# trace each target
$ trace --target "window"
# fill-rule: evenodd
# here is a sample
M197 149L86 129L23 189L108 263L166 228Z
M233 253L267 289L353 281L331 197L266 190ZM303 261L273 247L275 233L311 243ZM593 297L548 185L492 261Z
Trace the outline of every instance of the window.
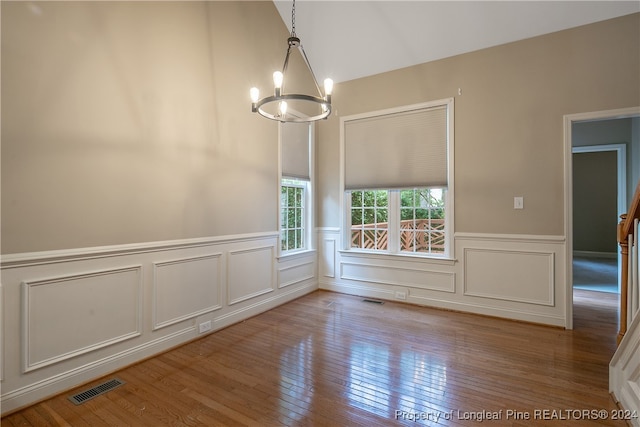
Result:
M451 252L453 213L452 199L453 163L453 99L356 116L342 118L343 168L345 219L345 235L346 249L410 255L448 257Z
M281 212L280 216L281 224L280 230L281 236L281 251L287 251L304 249L306 246L306 190L307 186L305 181L289 179L283 179L281 186Z
M351 247L356 248L382 250L386 250L388 242L388 191L377 190L360 190L351 192Z
M280 254L286 254L311 249L311 227L312 222L311 193L312 185L311 181L312 171L312 123L281 123L280 128L281 165L279 226L280 234Z
M421 188L405 190L354 190L349 192L351 218L350 239L350 248L379 251L437 255L445 255L445 205L446 189L438 188Z
M446 193L445 189L425 189L400 190L400 252L406 252L436 254L443 254L445 249L445 233L444 228L445 222L444 197Z

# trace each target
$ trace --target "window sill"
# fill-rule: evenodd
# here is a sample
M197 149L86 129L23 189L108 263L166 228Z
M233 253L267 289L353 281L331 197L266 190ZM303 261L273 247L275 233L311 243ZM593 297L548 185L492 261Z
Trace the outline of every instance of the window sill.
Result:
M316 249L304 249L306 250L294 251L280 254L277 258L278 261L292 260L296 259L305 258L309 256L314 256L318 253Z
M399 253L381 253L369 251L360 251L351 249L349 250L340 250L339 253L344 257L351 257L366 258L384 260L399 260L411 262L416 262L433 264L454 265L458 259L441 256L425 255L419 255Z

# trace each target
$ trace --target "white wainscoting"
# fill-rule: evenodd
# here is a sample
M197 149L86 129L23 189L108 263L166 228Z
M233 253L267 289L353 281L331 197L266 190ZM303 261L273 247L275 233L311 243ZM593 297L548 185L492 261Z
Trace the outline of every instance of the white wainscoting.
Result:
M304 258L293 260L288 260L285 262L281 263L278 273L278 287L283 288L297 285L307 281L316 281L316 259L317 253L309 254Z
M141 335L141 290L142 266L132 266L36 280L26 280L22 282L22 338L23 372L28 372Z
M216 253L210 255L178 259L164 262L153 263L154 272L153 293L153 330L159 329L221 308L220 298L221 278L221 263L222 253Z
M8 255L2 256L0 298L1 308L0 361L2 414L8 413L199 337L199 324L211 321L213 331L248 318L317 289L316 264L317 252L311 251L289 257L277 258L278 233L259 233L250 235L230 236Z
M321 270L319 277L319 287L324 289L367 297L404 301L421 305L450 309L557 326L566 326L566 261L564 236L501 235L469 233L459 233L455 235L454 260L374 254L341 250L341 233L339 228L324 228L318 230L318 240L321 244L319 253Z
M240 250L234 250L229 252L228 270L229 277L227 283L228 304L231 305L274 291L275 287L274 273L275 245L273 246L266 246L256 247Z
M455 274L452 272L444 272L430 271L425 269L408 267L404 265L379 265L359 260L355 262L345 261L340 263L341 267L340 277L346 280L379 284L385 284L395 286L447 292L455 292Z
M472 248L464 248L464 295L523 302L531 304L538 304L550 306L554 306L554 252L537 252L513 250L492 250Z
M329 231L325 234L325 238L321 242L319 255L320 257L319 262L321 274L323 277L335 278L336 261L337 251L337 231Z

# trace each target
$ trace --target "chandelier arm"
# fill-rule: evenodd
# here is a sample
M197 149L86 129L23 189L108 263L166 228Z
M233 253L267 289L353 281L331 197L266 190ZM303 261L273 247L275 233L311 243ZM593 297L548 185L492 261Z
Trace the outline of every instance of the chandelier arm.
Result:
M282 72L283 76L285 76L288 68L288 66L291 50L292 45L290 44L289 44L283 65ZM283 82L281 88L283 94L284 92L284 86L286 82L286 79L283 79Z
M322 96L322 91L321 91L317 80L313 70L310 64L305 51L302 45L303 44L299 44L298 48L305 63L311 74L312 78L317 90L319 95Z

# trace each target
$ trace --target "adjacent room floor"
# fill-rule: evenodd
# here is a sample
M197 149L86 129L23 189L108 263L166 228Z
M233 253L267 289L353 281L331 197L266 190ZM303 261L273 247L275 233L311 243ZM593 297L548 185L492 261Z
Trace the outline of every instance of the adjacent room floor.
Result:
M574 289L579 289L615 293L619 293L618 284L618 262L616 258L573 257L573 283Z

